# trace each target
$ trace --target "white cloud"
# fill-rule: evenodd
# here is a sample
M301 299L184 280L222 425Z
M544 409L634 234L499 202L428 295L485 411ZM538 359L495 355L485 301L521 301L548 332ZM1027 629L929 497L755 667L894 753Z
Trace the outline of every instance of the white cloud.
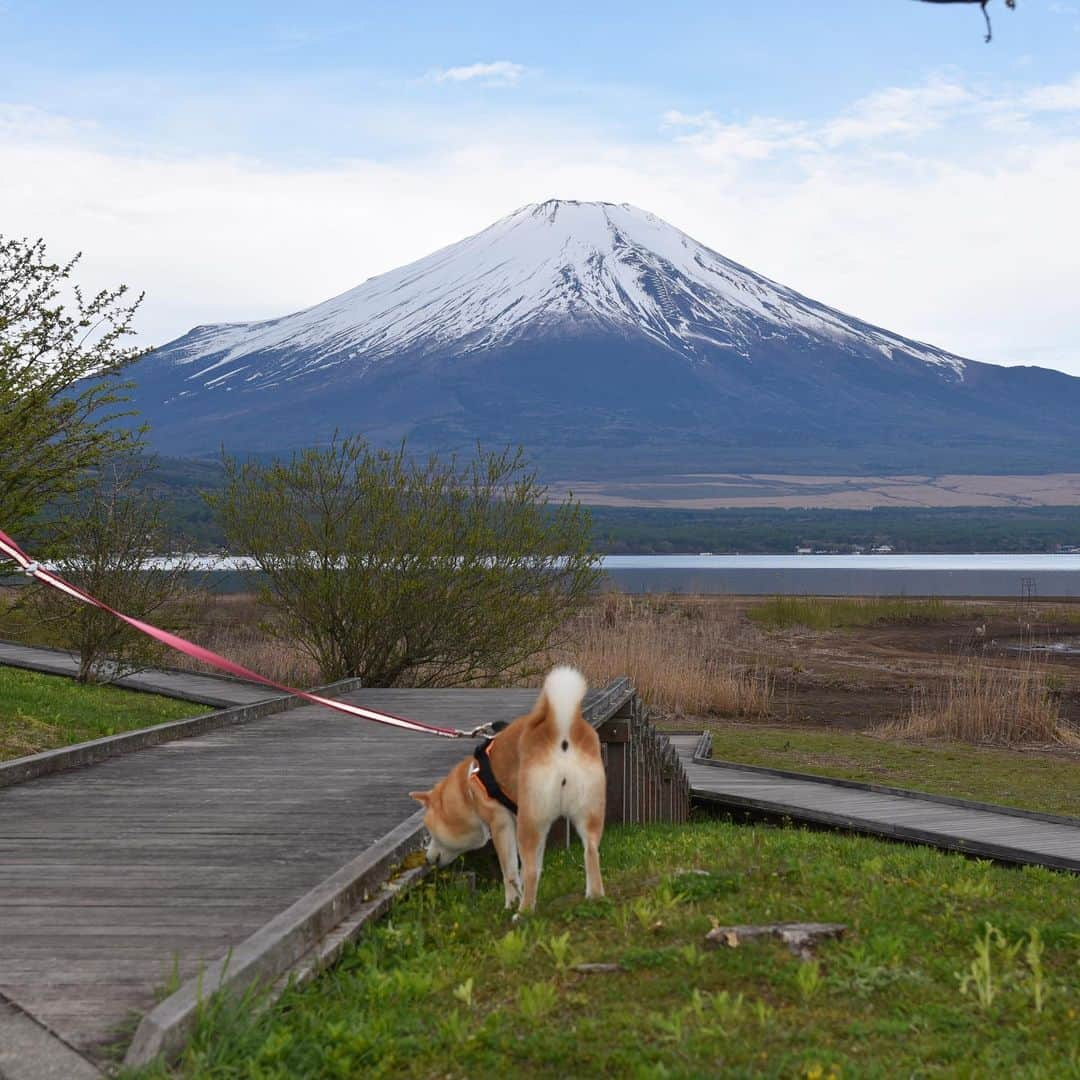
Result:
M1080 188L1080 140L1055 112L1027 110L1023 129L1002 131L994 121L1025 94L996 99L968 90L946 94L933 82L902 98L883 91L882 124L910 117L916 100L936 110L936 127L919 132L906 125L879 135L826 140L836 123L874 115L866 100L824 121L763 117L732 125L709 113L667 113L658 138L628 142L549 116L494 129L490 117L457 116L452 141L441 124L423 153L391 162L358 159L313 169L290 169L236 156L182 156L139 147L119 149L104 135L37 112L0 113L0 229L14 235L43 235L57 258L81 248L88 287L125 281L149 296L140 322L146 342L164 342L198 323L271 317L315 303L478 230L524 203L555 197L627 201L651 210L726 255L821 301L893 330L976 359L1057 366L1080 375L1080 330L1075 317L1080 222L1072 194Z
M1030 90L1021 96L1021 104L1031 111L1080 111L1080 75L1076 75L1070 80L1064 83L1048 85Z
M527 70L524 65L505 60L452 67L435 72L432 76L436 82L462 82L480 80L483 86L509 86L518 83Z
M941 81L936 81L920 87L906 88L891 88L874 93L856 102L841 114L824 125L821 135L826 144L833 147L855 141L901 136L906 137L917 136L940 127L959 109L975 100L973 95L961 86Z
M689 115L676 111L669 111L663 116L664 127L683 130L676 136L678 141L695 148L706 159L717 163L735 160L754 161L767 159L784 150L797 149L814 149L816 144L806 133L806 125L769 118L755 118L743 123L723 123L710 112Z
M962 111L976 104L979 98L958 84L935 80L918 87L885 89L858 100L834 117L816 125L772 117L756 117L744 122L724 122L708 110L694 115L672 110L663 117L665 127L679 129L678 140L694 147L705 157L716 162L733 159L763 160L784 152L811 152L875 140L913 139L941 128Z

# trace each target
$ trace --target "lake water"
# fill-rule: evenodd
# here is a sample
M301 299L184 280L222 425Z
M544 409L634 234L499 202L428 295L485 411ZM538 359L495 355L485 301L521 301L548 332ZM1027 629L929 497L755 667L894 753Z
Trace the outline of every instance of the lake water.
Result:
M970 597L1020 597L1027 581L1035 597L1080 597L1080 555L971 555L753 555L611 556L604 559L604 569L614 586L629 592L720 593L750 595L862 595Z
M660 592L759 595L863 595L975 597L1021 597L1029 580L1032 593L1039 598L1080 597L1080 555L970 555L698 555L604 556L603 565L610 586L634 593ZM250 560L235 558L215 561L207 558L202 568L216 567L211 584L224 591L236 591L246 586L245 574L238 572L250 567Z

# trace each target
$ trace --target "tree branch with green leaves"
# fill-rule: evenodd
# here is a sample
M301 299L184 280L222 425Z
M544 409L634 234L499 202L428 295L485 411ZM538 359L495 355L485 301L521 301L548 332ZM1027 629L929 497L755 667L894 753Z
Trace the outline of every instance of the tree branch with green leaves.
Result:
M88 295L72 279L80 256L62 264L49 261L44 242L0 237L0 524L8 532L23 532L49 501L77 490L87 471L138 444L142 431L119 422L134 415L126 406L129 385L116 376L143 351L126 345L142 296L131 297L125 285Z

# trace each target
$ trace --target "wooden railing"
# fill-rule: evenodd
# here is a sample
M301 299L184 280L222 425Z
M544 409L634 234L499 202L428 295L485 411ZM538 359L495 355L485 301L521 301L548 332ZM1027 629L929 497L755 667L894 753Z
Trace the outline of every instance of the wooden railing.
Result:
M596 729L600 738L607 777L607 823L686 822L690 800L689 783L677 754L665 735L658 732L649 719L647 708L627 678L613 680L589 702L584 716Z

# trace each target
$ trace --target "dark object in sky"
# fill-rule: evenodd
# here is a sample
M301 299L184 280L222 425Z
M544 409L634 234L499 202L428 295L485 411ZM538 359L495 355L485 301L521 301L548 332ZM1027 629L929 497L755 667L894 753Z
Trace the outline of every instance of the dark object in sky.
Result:
M981 9L986 23L986 36L985 40L988 44L992 39L992 27L990 17L987 8L988 0L919 0L919 2L934 3L978 3ZM1014 9L1016 5L1016 0L1005 0L1006 7Z

